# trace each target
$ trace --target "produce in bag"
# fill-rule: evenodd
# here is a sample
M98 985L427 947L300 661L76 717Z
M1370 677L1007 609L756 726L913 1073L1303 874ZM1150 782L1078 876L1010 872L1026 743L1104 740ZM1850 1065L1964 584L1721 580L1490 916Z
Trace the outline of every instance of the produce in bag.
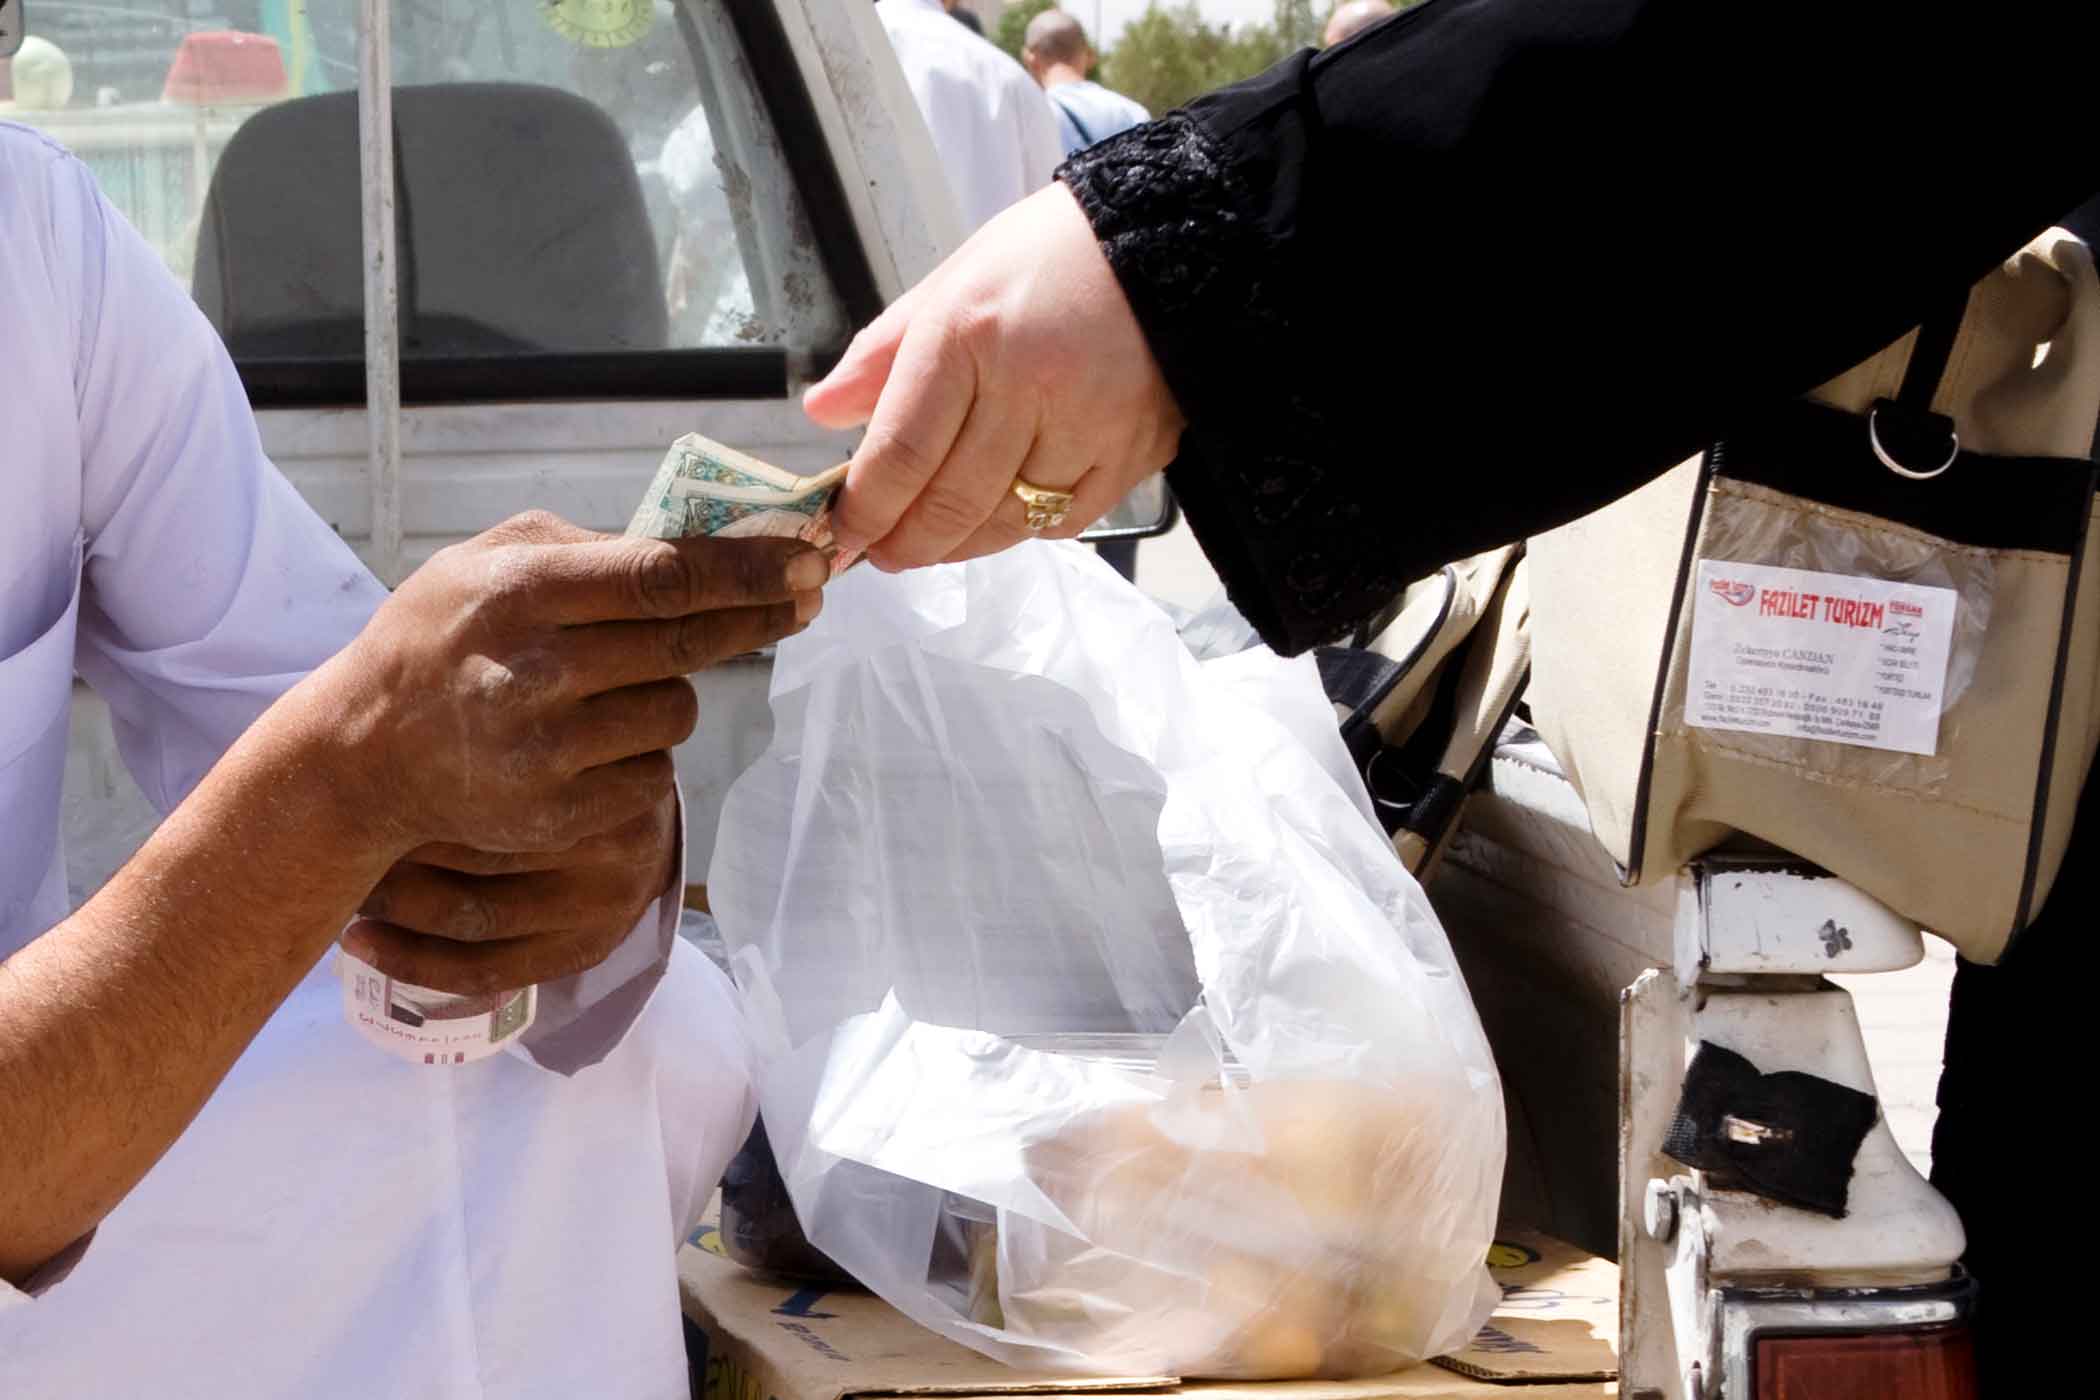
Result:
M748 1270L786 1280L830 1285L851 1284L851 1278L807 1241L778 1170L762 1120L756 1121L746 1141L725 1170L719 1189L719 1240L725 1255Z
M1370 813L1309 657L1286 662L1263 649L1197 663L1162 612L1082 547L1034 543L983 560L889 577L859 570L831 585L824 614L777 656L772 746L729 792L710 880L711 901L767 1044L759 1093L783 1178L810 1243L921 1324L1011 1363L1066 1372L1256 1378L1375 1375L1466 1343L1496 1298L1484 1266L1501 1176L1505 1124L1493 1063L1443 932ZM1046 1036L1151 1037L1142 1055L1085 1054Z

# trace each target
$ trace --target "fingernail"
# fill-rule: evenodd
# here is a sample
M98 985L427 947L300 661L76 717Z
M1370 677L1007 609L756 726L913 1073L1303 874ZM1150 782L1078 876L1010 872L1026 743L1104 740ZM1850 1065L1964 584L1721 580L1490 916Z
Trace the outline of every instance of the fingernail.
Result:
M795 600L795 616L799 624L806 625L818 615L822 606L822 593L817 591L809 591L798 594Z
M792 591L799 592L820 588L829 576L830 565L820 552L809 551L798 555L789 563L785 575L788 588Z

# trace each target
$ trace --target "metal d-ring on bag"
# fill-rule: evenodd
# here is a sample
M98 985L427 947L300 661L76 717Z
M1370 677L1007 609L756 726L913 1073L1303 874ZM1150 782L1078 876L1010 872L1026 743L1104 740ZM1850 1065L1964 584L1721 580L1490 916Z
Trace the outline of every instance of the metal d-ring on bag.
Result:
M1594 829L1632 883L1664 878L1701 851L1749 835L1816 863L1954 942L1968 958L1993 962L2040 908L2063 859L2074 810L2100 734L2100 565L2089 559L2096 477L2090 455L2100 404L2100 289L2086 245L2057 229L2030 244L1938 317L1803 400L1784 405L1656 481L1588 517L1531 541L1533 717L1585 799Z

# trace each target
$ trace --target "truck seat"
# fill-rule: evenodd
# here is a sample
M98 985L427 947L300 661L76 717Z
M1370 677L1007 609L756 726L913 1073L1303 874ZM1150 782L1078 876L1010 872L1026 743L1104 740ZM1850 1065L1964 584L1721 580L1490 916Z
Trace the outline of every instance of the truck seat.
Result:
M1663 881L1630 890L1622 885L1616 863L1594 835L1583 799L1535 729L1514 720L1499 738L1483 782L1468 801L1460 828L1446 857L1481 879L1517 890L1534 899L1546 894L1559 911L1656 966L1669 966L1676 894L1673 882Z
M596 105L561 89L508 82L399 86L392 95L402 357L660 349L669 329L655 237L635 163L618 126ZM237 358L353 358L363 355L363 290L357 96L346 91L293 100L259 111L236 132L217 163L200 220L193 295Z
M1536 732L1514 720L1498 740L1482 783L1468 798L1459 825L1427 886L1481 1015L1503 1080L1511 1133L1502 1207L1504 1221L1540 1228L1610 1257L1618 1246L1619 993L1648 967L1671 966L1676 881L1624 889L1614 862L1593 835L1582 798Z

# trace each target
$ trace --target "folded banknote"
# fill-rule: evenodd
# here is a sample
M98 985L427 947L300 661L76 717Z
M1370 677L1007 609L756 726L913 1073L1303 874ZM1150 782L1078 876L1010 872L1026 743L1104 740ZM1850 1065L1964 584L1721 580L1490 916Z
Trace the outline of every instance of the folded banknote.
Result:
M670 539L701 535L732 538L764 536L793 537L824 548L832 543L829 512L848 471L845 463L811 476L798 476L696 434L687 434L673 443L626 531L628 535ZM835 574L854 561L843 556L834 562Z

